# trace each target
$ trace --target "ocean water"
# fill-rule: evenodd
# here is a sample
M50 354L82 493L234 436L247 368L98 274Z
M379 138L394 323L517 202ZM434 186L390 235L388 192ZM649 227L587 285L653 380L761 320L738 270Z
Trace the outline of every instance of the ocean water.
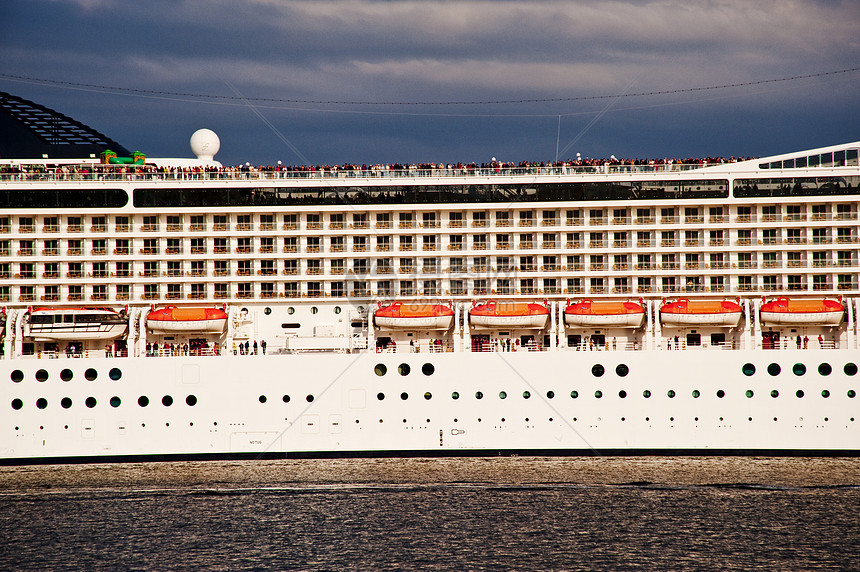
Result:
M857 570L860 563L860 460L845 458L514 458L378 459L150 463L0 468L0 570L100 569L181 570L187 569L372 570L459 570L688 569Z

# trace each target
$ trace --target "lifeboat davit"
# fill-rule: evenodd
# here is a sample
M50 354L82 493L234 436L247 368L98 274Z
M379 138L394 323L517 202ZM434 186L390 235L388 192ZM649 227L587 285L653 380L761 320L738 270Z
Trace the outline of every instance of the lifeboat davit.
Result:
M738 327L744 311L741 306L735 302L729 301L718 301L681 299L676 301L663 304L660 308L661 323L666 326L682 327L687 326L709 326Z
M812 325L837 326L842 322L845 312L845 308L839 301L824 299L794 299L782 297L775 300L762 304L760 311L762 323L774 325Z
M537 303L499 302L494 300L476 306L470 310L469 315L470 326L479 328L513 328L542 329L546 327L549 320L549 309L545 306Z
M585 300L581 302L569 305L564 309L564 321L566 325L573 327L613 327L636 328L641 327L645 320L645 311L642 305L636 302L596 301Z
M127 331L128 321L125 315L108 308L55 308L39 307L33 309L29 314L26 325L24 335L38 341L72 340L76 341L93 340L108 340L118 338Z
M179 332L198 333L220 333L224 331L228 317L225 311L217 308L197 307L182 307L168 306L151 310L148 314L146 324L148 329L157 333L175 333Z
M433 330L449 330L453 324L453 311L450 307L442 305L404 302L395 302L387 306L379 308L374 314L375 323L378 327L388 329Z

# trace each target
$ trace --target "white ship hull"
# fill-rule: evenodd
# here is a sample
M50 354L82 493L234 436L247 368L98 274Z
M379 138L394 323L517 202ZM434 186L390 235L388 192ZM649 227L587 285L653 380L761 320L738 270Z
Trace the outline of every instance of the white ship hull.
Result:
M26 408L5 413L6 426L0 454L8 462L44 459L242 456L360 455L389 453L431 455L504 452L559 454L629 453L633 452L771 454L807 452L850 453L859 449L856 400L845 398L844 388L857 380L843 374L839 352L812 350L787 351L765 357L760 351L675 351L670 359L657 359L643 352L529 352L505 354L445 354L244 356L217 358L145 358L31 361L11 367L23 367L24 382L3 384L3 402L20 397ZM789 373L793 363L808 363L811 373L799 379ZM834 373L827 377L812 372L819 363L832 363ZM769 362L780 364L787 373L773 378L765 370ZM75 374L71 382L57 382L61 368L70 368ZM50 373L47 383L35 382L34 373L41 367ZM757 372L749 377L741 373L744 363L757 364ZM99 377L93 382L83 379L85 368L95 368ZM594 364L603 364L607 373L599 379L592 374ZM9 380L10 364L3 364L0 377ZM121 370L120 380L110 380L111 367ZM615 372L621 364L630 370L622 379ZM396 373L403 363L412 368L406 376ZM425 364L433 364L433 374L422 374ZM64 397L72 400L68 410L59 405ZM47 401L45 410L35 407L40 398ZM824 389L833 392L830 400L820 397ZM289 384L278 372L291 371ZM380 363L388 368L384 376L377 373ZM84 404L89 397L96 399L92 409ZM149 400L145 408L138 404L142 396Z

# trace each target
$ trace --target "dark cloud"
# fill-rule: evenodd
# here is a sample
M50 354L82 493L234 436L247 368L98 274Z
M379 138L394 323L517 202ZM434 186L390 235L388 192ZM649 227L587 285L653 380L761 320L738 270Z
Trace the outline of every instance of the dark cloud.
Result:
M860 47L855 25L860 19L860 3L767 0L586 2L418 1L151 0L134 3L117 0L36 0L2 3L0 55L4 73L55 80L153 90L282 99L447 102L613 95L749 82L856 67ZM857 98L860 73L855 73L720 90L609 100L494 105L366 106L291 104L216 105L191 98L136 97L0 79L0 88L37 101L92 125L127 145L154 155L188 155L188 136L199 127L213 128L222 138L221 160L227 162L300 162L303 157L318 163L483 160L495 155L509 160L554 159L559 114L562 118L558 147L592 156L611 154L664 156L766 154L860 139L860 119L851 111Z

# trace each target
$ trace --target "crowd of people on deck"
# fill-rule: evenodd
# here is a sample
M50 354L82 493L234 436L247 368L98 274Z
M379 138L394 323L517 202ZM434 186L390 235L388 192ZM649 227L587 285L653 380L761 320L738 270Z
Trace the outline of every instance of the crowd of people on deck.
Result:
M451 176L473 174L514 174L531 173L562 174L581 168L597 168L626 167L653 170L670 170L750 160L750 157L659 158L621 159L612 157L596 159L579 157L563 161L532 161L512 162L494 161L479 163L409 163L318 165L269 165L203 166L183 167L175 166L84 164L74 165L22 164L0 165L0 178L72 180L76 179L124 177L132 176L160 178L205 178L263 176L267 178L284 178L324 176L353 176L372 177L423 174L443 176Z

